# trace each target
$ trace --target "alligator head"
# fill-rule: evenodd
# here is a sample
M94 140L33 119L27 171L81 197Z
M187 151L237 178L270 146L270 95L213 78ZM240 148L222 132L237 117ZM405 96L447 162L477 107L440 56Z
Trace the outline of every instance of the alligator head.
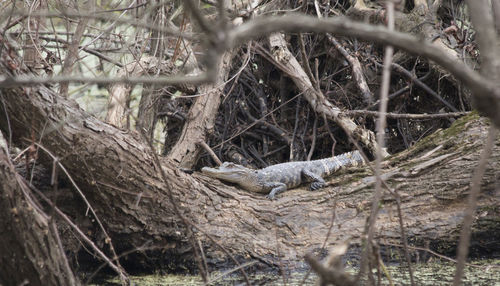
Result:
M242 187L248 190L257 192L261 191L262 186L260 186L257 177L257 171L252 169L247 168L241 165L229 162L225 162L217 168L204 167L201 169L202 173L214 178L229 182L238 184Z

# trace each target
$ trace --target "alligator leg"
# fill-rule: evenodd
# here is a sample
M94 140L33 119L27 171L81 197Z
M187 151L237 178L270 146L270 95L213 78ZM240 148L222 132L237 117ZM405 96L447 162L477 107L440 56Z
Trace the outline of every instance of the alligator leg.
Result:
M302 176L309 181L311 181L310 189L312 190L316 190L321 188L325 186L326 183L322 177L311 171L307 169L304 169L302 172Z
M266 197L272 200L274 199L275 195L287 190L286 184L279 182L270 182L272 183L267 183L265 184L265 188L268 188L272 190L270 192Z

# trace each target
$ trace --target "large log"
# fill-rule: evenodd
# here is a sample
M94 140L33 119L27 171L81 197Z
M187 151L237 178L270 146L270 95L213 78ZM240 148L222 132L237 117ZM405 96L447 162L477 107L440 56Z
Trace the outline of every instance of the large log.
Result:
M29 188L18 174L9 157L6 141L0 132L0 230L1 234L0 239L0 285L76 285L80 284L74 276L64 255L63 249L59 247L59 240L54 221L43 212L30 194Z
M110 241L119 252L148 244L160 251L135 256L134 263L149 262L155 257L171 263L177 258L192 262L192 249L183 220L177 215L167 194L172 191L174 202L191 225L189 228L204 247L204 252L211 262L225 261L227 257L220 247L240 257L254 257L269 261L275 258L291 262L300 262L306 252L321 248L331 223L334 206L336 210L335 224L327 241L327 247L345 240L358 242L364 228L374 181L368 166L340 173L330 180L330 185L323 190L311 192L304 188L288 191L272 202L259 194L252 194L196 173L192 175L179 171L171 161L161 161L168 180L164 181L154 163L152 152L135 131L123 131L101 121L79 109L75 103L57 95L46 86L12 88L0 90L5 108L0 108L0 128L5 135L12 131L13 142L19 146L28 144L33 131L38 142L57 156L81 189L111 236ZM411 149L391 157L385 161L384 176L389 185L403 196L402 208L409 238L420 241L449 241L455 243L463 212L471 175L477 163L488 125L487 120L474 116L458 120L450 129L440 131L423 140ZM483 181L478 216L474 234L499 230L499 224L490 222L499 206L498 171L500 167L500 144L498 138ZM394 200L386 194L378 221L378 237L387 242L396 242L400 240ZM73 218L86 212L86 207L67 208ZM49 156L41 156L38 162L51 167L53 163ZM2 73L12 73L5 61L1 65ZM489 235L482 242L498 241L498 237ZM108 241L98 232L93 232L93 238ZM208 234L220 244L216 246L204 233Z

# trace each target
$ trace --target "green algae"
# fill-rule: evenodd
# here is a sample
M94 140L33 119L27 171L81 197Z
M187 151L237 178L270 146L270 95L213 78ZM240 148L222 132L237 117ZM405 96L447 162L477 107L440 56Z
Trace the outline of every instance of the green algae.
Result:
M438 260L437 260L423 264L414 264L413 266L415 282L418 285L450 285L453 281L455 273L455 264L450 262L446 262ZM462 285L500 285L500 261L482 260L471 263L476 266L466 266L462 280ZM410 285L408 272L406 267L398 266L393 267L388 267L388 270L391 275L395 285Z
M439 259L432 259L426 263L412 264L415 282L416 285L451 285L455 274L455 263L450 262ZM495 286L500 286L500 260L488 260L485 259L471 262L472 266L465 266L464 276L462 280L462 285ZM161 285L205 285L200 276L192 275L167 275L153 274L155 275L135 276L130 276L133 285L142 285L146 286ZM285 277L274 272L253 274L248 274L252 285L299 285L306 275L305 271L292 272ZM399 265L386 267L387 274L381 273L381 285L391 285L390 281L392 281L392 285L410 285L409 275L406 267ZM232 274L213 281L210 285L246 285L240 274ZM310 274L303 285L319 285L319 278L314 274ZM101 283L92 285L119 285L119 279L109 279ZM358 268L349 267L345 270L353 275L357 274ZM209 279L219 278L222 272L212 272ZM377 281L377 274L374 270L375 281ZM388 280L387 273L390 278Z

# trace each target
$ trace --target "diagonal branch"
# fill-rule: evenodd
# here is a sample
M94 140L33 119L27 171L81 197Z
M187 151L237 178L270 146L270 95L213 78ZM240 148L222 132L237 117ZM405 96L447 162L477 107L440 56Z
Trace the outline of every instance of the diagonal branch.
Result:
M477 206L477 202L481 187L481 181L486 170L488 159L491 155L495 140L499 132L494 126L491 126L488 133L488 136L477 167L472 178L468 200L468 206L465 211L459 244L458 246L457 263L456 271L453 283L454 286L457 286L461 284L461 280L465 266L470 243L471 231L472 224L474 220L474 214Z
M496 112L500 109L500 89L495 82L483 77L455 58L451 57L444 51L431 43L401 32L393 32L384 27L355 22L342 17L323 19L318 19L314 17L298 14L289 14L284 16L261 18L249 21L229 31L228 36L229 42L234 46L249 40L257 38L275 32L308 32L327 33L358 38L379 43L391 45L417 55L423 56L435 62L446 69L471 90L474 96L480 104L477 108L492 119L495 125L500 126L500 113Z
M355 139L360 141L370 150L372 154L376 153L377 145L374 134L370 131L358 125L351 119L342 115L341 109L329 102L322 92L315 89L305 71L287 47L282 34L272 34L269 38L269 40L274 60L278 63L277 67L281 69L291 77L297 87L315 111L326 116L331 120L335 121L345 132L352 135ZM384 156L389 155L384 150Z

